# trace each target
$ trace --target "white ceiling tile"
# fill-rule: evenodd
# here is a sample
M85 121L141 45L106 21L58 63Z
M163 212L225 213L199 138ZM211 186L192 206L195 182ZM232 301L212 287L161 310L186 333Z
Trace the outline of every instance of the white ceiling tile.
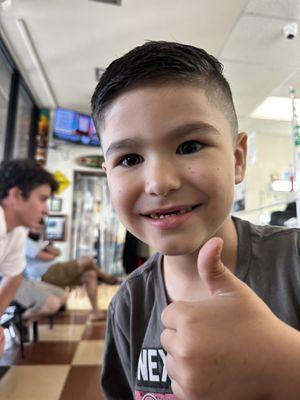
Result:
M262 97L266 96L272 93L272 90L286 80L286 77L292 74L295 69L288 66L275 68L234 62L224 61L224 74L231 86L234 95L241 94Z
M299 98L300 96L300 72L298 69L294 74L290 76L290 78L285 81L284 84L281 85L274 90L272 94L275 96L285 96L285 97L289 96L290 88L291 87L293 87L295 91L295 96Z
M252 111L256 108L261 101L263 101L263 98L256 96L252 96L236 94L237 95L233 95L234 104L237 112L238 118L250 115Z
M31 67L21 38L15 31L15 18L21 18L25 20L44 68L60 105L68 106L72 105L86 111L88 97L95 85L94 67L104 67L115 58L120 56L133 47L141 44L148 40L163 40L180 41L202 47L214 54L218 54L224 45L237 20L247 4L248 0L231 0L227 2L199 0L155 0L151 1L131 0L124 0L121 7L84 0L13 0L13 6L4 13L0 13L0 23L7 31L16 53L24 66L23 70L30 76L25 77L34 93L39 93L41 104L45 106L45 96L42 92L37 72Z
M240 131L246 132L248 135L254 132L259 135L277 135L288 136L292 137L291 125L289 122L279 121L267 120L257 119L246 117L240 117L239 120L239 125Z
M240 18L237 24L223 50L221 55L223 59L236 61L270 67L300 66L300 38L299 36L293 40L287 40L282 33L282 28L286 21L256 16L245 15Z
M295 20L297 19L300 20L300 4L299 0L251 0L248 5L246 9L246 13L253 13L273 17Z

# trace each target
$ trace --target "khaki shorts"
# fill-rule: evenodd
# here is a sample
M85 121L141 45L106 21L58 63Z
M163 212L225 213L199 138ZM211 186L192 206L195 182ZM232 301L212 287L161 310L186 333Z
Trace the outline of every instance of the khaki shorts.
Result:
M82 273L79 272L79 268L76 260L70 260L72 261L57 263L52 265L42 277L42 281L61 287L82 285Z
M25 308L39 309L44 306L48 298L53 295L58 297L61 299L65 296L65 292L61 288L52 285L45 282L35 281L29 281L23 278L23 279L17 291L14 299Z

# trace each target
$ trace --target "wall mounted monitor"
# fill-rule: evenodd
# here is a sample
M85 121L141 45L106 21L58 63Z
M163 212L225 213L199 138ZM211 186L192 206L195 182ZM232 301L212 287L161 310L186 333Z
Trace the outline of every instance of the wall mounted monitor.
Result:
M100 142L92 119L89 115L81 113L75 112L77 111L61 108L56 108L53 129L53 136L54 138L71 142L83 145L100 146Z

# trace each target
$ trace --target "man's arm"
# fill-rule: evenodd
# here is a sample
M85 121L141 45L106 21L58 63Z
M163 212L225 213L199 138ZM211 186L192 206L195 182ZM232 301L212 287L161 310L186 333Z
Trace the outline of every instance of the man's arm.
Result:
M21 274L12 277L8 277L8 276L3 277L0 283L0 317L13 299L22 279L22 273L19 273Z
M3 354L4 350L5 341L4 330L1 326L0 329L0 358L2 354Z
M40 250L36 255L36 257L34 258L44 261L51 261L55 259L56 257L57 256L45 250Z
M52 242L50 242L45 248L44 250L51 254L53 254L55 256L59 256L61 253L59 249L52 244Z
M47 246L43 248L36 254L35 258L36 258L43 261L51 261L55 259L56 257L60 255L60 250L51 244L51 241Z
M21 274L11 277L2 277L2 279L0 283L0 317L13 299L22 279L22 272ZM0 358L3 353L4 349L5 338L4 335L4 331L2 327L0 327Z

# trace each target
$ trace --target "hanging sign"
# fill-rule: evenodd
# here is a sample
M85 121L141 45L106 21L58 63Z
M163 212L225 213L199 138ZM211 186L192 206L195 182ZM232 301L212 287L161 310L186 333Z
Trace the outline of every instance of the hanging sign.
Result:
M59 186L56 192L54 193L59 194L60 194L64 191L69 187L71 183L68 179L61 171L57 170L56 170L53 175L57 182L58 182Z
M87 155L85 156L81 156L76 158L75 161L78 165L85 167L101 169L102 167L102 163L104 162L104 158L103 156L95 155Z

